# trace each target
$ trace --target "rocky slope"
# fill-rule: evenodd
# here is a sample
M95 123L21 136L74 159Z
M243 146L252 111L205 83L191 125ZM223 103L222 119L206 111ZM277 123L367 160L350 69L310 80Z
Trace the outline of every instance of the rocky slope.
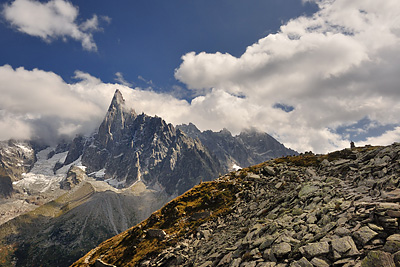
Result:
M180 125L176 127L192 138L197 138L214 154L215 154L226 172L233 170L234 167L242 166L249 166L257 164L273 158L291 155L298 155L296 151L289 149L272 137L266 133L259 132L254 129L250 129L242 132L238 135L234 136L226 129L216 132L209 130L201 132L194 124L190 123L187 125Z
M85 172L80 168L73 166L69 171L67 177L60 182L62 187L69 190L58 198L36 209L7 222L0 226L0 266L67 266L104 240L122 231L148 217L151 212L157 209L168 200L167 196L148 189L140 182L134 186L123 190L118 190L103 182L96 181L86 176Z
M348 149L324 155L307 154L276 159L220 177L217 181L203 183L170 202L140 224L106 241L71 266L243 266L247 267L276 266L400 266L400 191L399 187L400 161L400 143L385 147L367 147Z

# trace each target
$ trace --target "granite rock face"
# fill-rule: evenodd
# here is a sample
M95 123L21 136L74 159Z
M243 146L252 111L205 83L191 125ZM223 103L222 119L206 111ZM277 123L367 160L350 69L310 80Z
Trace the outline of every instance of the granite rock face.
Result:
M88 140L78 136L72 143L67 159L76 160L81 154L83 163L87 168L88 174L107 181L112 185L118 188L128 187L138 181L142 181L150 187L163 190L172 195L181 194L203 180L215 179L222 170L218 161L200 142L189 137L159 117L152 117L145 114L138 115L133 109L128 109L120 92L117 90L106 115L96 134Z
M400 257L400 230L399 226L400 210L400 143L385 147L367 147L348 149L324 155L308 154L271 160L259 165L225 175L213 182L203 183L172 201L137 226L111 239L85 256L72 266L90 266L99 258L107 263L119 266L255 266L311 266L398 266ZM167 234L164 240L146 238L142 233L148 229L161 229ZM192 214L207 210L208 215L195 221L191 220ZM148 242L152 243L152 248L142 252Z
M211 152L215 154L226 172L231 171L234 165L238 166L245 167L257 164L273 158L291 155L297 155L296 151L287 148L272 137L266 133L257 132L257 131L253 129L245 131L234 137L226 128L218 132L214 132L209 130L201 132L194 124L190 123L187 125L178 125L177 128L183 131L189 136L193 138L198 138Z
M16 181L21 179L23 173L28 172L32 167L36 159L34 150L29 143L25 142L20 142L11 140L7 141L0 142L0 197L8 197L12 195L13 189L12 182Z

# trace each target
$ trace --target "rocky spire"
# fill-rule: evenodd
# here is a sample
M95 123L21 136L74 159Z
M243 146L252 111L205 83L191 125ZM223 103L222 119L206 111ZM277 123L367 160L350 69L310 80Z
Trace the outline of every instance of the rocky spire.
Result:
M124 107L125 101L123 97L122 94L119 89L116 89L112 100L108 110L109 111L113 109L121 107L122 109L123 105Z
M99 139L102 144L106 147L110 146L109 142L117 138L117 139L121 137L123 129L126 128L126 124L131 121L135 118L136 114L133 110L131 112L127 111L125 105L125 101L120 90L116 89L112 100L104 120L103 121L99 128Z

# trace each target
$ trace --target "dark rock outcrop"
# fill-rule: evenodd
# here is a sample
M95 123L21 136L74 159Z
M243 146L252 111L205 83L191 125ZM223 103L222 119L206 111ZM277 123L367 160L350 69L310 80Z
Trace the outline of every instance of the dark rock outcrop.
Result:
M226 128L218 132L214 132L209 130L201 132L194 124L190 123L187 125L178 125L177 128L183 131L189 136L193 138L198 138L212 153L216 155L221 164L225 168L225 172L232 170L234 165L245 167L257 164L273 158L291 155L297 155L296 151L287 148L271 136L266 133L259 132L254 129L245 131L234 137Z
M12 195L13 189L12 182L20 180L22 178L22 174L28 172L32 168L35 161L35 153L31 145L25 142L20 142L12 140L0 142L0 197L8 197Z
M147 186L165 190L169 194L181 194L203 180L214 179L223 170L215 158L200 141L192 139L157 116L153 117L143 114L137 115L133 109L128 109L120 92L117 90L106 115L96 134L91 138L84 140L81 136L74 139L67 157L68 162L75 160L82 154L82 162L87 168L88 173L97 177L103 176L102 179L107 180L117 188L127 187L138 181L143 181Z

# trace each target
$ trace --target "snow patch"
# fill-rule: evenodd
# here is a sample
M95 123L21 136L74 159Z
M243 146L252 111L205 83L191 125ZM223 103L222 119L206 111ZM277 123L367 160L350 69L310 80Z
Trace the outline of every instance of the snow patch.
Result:
M33 153L33 149L22 144L16 144L16 146L22 150L24 154L28 154Z
M121 188L125 187L126 183L126 181L125 180L121 181L116 180L118 179L112 178L110 179L105 180L105 182L112 186L116 188Z
M104 168L100 170L99 171L90 173L88 176L98 178L104 178L105 174L105 170Z

